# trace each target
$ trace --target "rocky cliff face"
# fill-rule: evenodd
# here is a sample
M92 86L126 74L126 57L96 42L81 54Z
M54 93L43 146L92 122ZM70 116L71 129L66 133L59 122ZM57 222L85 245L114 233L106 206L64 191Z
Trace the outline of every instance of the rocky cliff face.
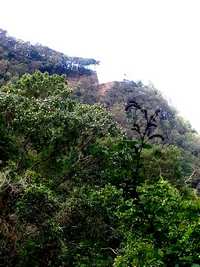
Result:
M98 89L98 95L100 96L104 96L108 91L112 89L115 83L116 82L109 82L107 83L99 84Z
M79 75L71 76L67 77L67 79L69 86L73 88L79 86L84 86L86 89L87 87L85 87L91 85L96 86L98 87L99 83L98 77L96 72L94 71L88 74Z

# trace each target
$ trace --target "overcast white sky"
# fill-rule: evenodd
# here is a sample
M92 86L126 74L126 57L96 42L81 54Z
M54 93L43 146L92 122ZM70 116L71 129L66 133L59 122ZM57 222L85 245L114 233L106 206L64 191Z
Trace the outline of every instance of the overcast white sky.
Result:
M101 60L102 64L99 68L99 75L100 81L106 81L123 79L125 72L129 79L150 81L169 98L184 117L189 120L196 129L200 131L200 9L200 0L56 0L0 0L0 28L7 30L9 34L26 41L37 42L43 44L72 56L92 57Z

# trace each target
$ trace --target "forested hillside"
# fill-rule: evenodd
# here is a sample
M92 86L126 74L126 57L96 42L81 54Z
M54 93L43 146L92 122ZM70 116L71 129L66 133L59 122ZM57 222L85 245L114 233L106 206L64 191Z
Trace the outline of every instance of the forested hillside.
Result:
M127 115L124 111L125 106L130 100L134 100L143 106L152 111L158 108L160 109L159 122L160 126L158 131L165 137L165 143L176 145L196 155L198 155L200 151L200 139L198 134L191 126L189 122L185 121L171 105L169 105L167 101L157 89L152 86L146 86L140 82L126 81L119 82L112 82L110 83L97 85L88 83L81 83L75 86L73 92L76 98L82 102L91 104L100 103L113 114L113 118L125 129L128 136L132 137L134 134L131 130L131 125L127 119Z
M41 45L32 45L28 42L23 42L22 40L18 40L8 35L6 31L0 29L0 84L3 84L12 79L19 77L25 73L32 73L37 70L44 72L46 71L50 74L57 74L61 75L63 74L69 77L79 76L84 75L90 75L94 72L87 67L99 63L93 59L88 59L77 57L69 57L63 54Z
M0 88L0 266L17 267L29 266L98 267L200 266L200 201L197 190L199 181L199 137L188 123L184 122L156 89L142 84L129 81L116 82L100 86L97 82L91 83L94 72L87 69L83 62L84 79L78 79L80 68L76 69L76 75L72 69L65 68L61 73L56 71L61 59L67 60L66 56L46 48L46 55L38 60L39 67L31 67L33 63L30 51L41 51L38 47L18 41L8 36L2 31L3 40L10 40L13 45L0 42L1 52L0 64L6 62L6 68L1 77L2 84ZM20 64L26 64L22 72L17 71ZM52 65L47 64L53 54ZM11 49L15 55L8 56ZM46 63L50 68L42 69Z

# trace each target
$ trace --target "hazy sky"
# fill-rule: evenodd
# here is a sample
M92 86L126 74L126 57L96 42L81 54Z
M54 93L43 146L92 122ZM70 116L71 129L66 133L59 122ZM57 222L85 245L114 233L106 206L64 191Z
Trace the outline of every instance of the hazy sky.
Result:
M123 79L125 72L129 79L150 81L169 98L184 117L189 120L196 129L200 131L200 33L200 0L56 0L1 0L0 19L0 28L6 29L9 34L27 41L36 42L43 44L72 56L92 57L101 60L102 64L99 70L99 77L102 82L116 79Z

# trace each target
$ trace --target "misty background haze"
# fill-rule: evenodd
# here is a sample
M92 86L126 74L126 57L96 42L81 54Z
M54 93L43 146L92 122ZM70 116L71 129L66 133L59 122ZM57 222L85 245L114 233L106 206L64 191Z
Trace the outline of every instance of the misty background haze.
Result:
M7 30L10 35L28 41L45 45L71 56L91 57L101 61L101 65L97 69L100 82L105 82L113 80L120 80L124 78L136 80L151 81L173 104L180 112L183 117L189 120L194 128L200 131L200 122L199 118L200 74L200 41L199 32L200 18L199 14L200 8L200 2L196 0L112 0L108 1L102 0L75 0L71 1L65 0L42 0L22 0L14 1L9 0L1 2L0 19L0 28Z

